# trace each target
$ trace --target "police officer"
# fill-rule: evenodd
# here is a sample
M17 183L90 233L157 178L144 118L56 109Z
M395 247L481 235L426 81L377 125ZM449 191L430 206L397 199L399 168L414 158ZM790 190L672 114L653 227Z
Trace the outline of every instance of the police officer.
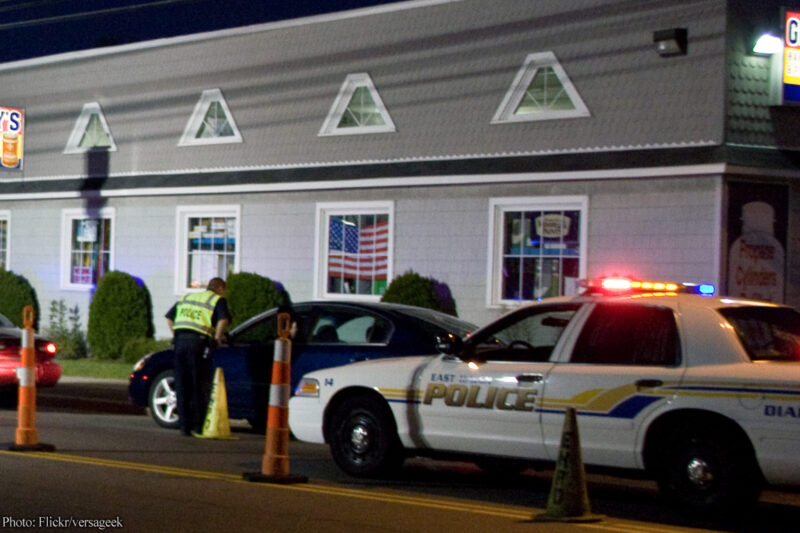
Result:
M225 331L230 321L230 315L224 295L225 291L225 282L220 278L214 278L209 281L206 291L188 294L179 300L165 315L170 328L174 335L175 364L174 369L176 399L182 435L201 434L203 426L212 377L212 362L211 353L216 346L223 341Z

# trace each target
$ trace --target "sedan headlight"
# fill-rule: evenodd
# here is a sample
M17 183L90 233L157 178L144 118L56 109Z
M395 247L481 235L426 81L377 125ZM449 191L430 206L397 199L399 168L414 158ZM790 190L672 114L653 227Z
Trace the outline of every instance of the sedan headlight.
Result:
M136 372L142 369L147 361L153 354L152 353L144 356L137 362L136 363L133 368L133 372Z
M302 378L299 382L295 390L295 396L304 397L319 397L319 384L318 380L311 378Z

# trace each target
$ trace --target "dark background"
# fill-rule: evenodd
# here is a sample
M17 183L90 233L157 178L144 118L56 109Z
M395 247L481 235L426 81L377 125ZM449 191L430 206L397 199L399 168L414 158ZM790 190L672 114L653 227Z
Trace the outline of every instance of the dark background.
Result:
M389 0L0 0L0 63L66 52L141 41L282 20L391 3Z

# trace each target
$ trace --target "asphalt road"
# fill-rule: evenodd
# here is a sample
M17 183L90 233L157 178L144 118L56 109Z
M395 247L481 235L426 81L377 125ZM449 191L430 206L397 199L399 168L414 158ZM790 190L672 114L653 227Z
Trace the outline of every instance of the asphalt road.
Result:
M121 523L128 531L263 531L364 532L579 531L657 533L699 531L795 532L800 521L800 493L769 490L753 513L721 521L685 515L663 504L651 482L590 474L588 485L592 511L606 516L594 524L560 524L532 522L532 517L544 511L552 474L530 471L508 478L489 477L471 464L410 459L398 477L388 480L358 480L342 474L333 464L326 447L292 441L290 448L291 473L309 477L309 482L286 485L254 483L243 480L243 473L260 472L265 442L263 435L252 433L245 424L232 420L233 440L204 440L182 437L177 432L162 429L140 410L129 407L124 382L66 380L55 388L39 390L37 426L39 442L54 445L54 452L7 452L14 439L17 417L15 409L0 409L0 530L63 530L110 529Z

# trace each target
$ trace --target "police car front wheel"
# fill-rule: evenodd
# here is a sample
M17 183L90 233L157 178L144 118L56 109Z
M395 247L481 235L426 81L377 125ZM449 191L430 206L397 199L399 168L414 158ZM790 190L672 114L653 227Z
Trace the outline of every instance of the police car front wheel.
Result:
M389 474L402 464L403 452L389 409L377 399L366 396L356 396L345 400L335 411L331 421L329 442L332 455L338 466L350 475L362 477L369 477Z

